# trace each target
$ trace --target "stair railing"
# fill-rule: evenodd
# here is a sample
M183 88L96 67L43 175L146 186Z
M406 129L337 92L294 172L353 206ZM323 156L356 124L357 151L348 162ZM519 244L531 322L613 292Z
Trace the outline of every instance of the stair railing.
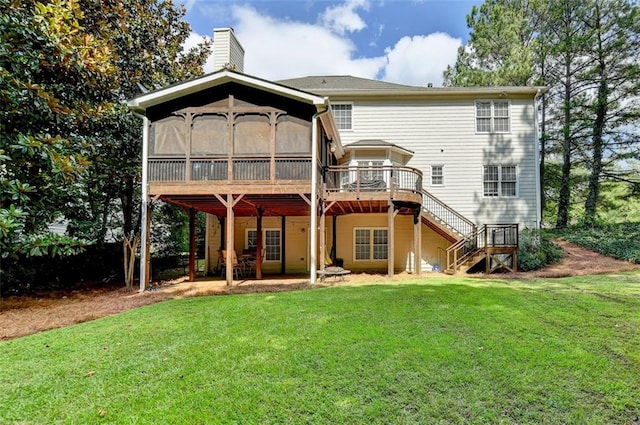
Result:
M485 225L479 228L476 228L469 234L465 236L452 245L448 247L446 251L447 257L447 264L446 271L449 271L455 274L459 267L466 261L473 256L479 251L484 248L484 245L487 226Z
M423 211L430 215L443 224L462 236L472 234L476 229L476 225L471 221L439 199L430 193L423 189L422 188L423 202Z
M446 270L455 274L459 267L467 261L467 260L486 248L518 248L519 225L516 222L511 224L485 224L468 235L462 238L452 245L446 250L447 254L447 265Z

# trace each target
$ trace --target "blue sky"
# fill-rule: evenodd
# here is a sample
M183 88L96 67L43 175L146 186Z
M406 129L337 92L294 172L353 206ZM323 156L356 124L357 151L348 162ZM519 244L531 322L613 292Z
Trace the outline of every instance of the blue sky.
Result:
M344 0L340 1L284 0L187 0L185 4L187 11L186 19L191 25L193 32L190 43L212 36L213 28L232 27L245 50L245 73L273 80L311 75L351 75L413 85L442 84L442 73L446 66L455 62L457 49L466 43L468 36L465 17L474 5L480 5L482 1L456 0Z

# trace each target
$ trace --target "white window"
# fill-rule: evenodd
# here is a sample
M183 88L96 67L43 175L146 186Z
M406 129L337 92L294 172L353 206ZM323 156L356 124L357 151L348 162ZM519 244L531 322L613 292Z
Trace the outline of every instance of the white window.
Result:
M431 168L431 185L434 186L440 186L444 185L444 181L443 166L441 165L432 165Z
M485 165L483 171L483 195L486 197L513 197L517 196L517 167L514 165Z
M385 162L381 160L358 160L357 163L359 168L361 179L371 181L379 181L384 180L384 172L383 167Z
M332 108L333 113L336 125L339 130L351 130L353 127L352 118L352 114L353 104L332 104L331 108Z
M263 238L264 260L276 262L280 261L281 257L281 233L280 229L263 229ZM246 249L257 249L257 229L246 229L245 243Z
M388 256L388 232L386 228L354 228L354 259L357 261L366 261L387 260Z
M475 105L476 107L476 133L510 133L510 105L509 101L497 100L492 101L477 101Z

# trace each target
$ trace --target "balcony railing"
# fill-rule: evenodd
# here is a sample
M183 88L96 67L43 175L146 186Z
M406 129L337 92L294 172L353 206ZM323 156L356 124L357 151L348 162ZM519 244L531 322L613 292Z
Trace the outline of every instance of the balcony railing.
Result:
M278 157L274 159L269 157L251 157L233 158L231 165L231 174L229 174L229 158L211 158L201 157L187 159L183 158L150 158L148 162L149 168L149 181L156 182L222 181L263 181L268 182L288 180L311 180L311 158L305 157Z
M378 192L382 191L391 192L405 192L420 193L422 190L422 172L415 168L399 166L377 166L337 166L327 167L324 172L326 187L327 192Z

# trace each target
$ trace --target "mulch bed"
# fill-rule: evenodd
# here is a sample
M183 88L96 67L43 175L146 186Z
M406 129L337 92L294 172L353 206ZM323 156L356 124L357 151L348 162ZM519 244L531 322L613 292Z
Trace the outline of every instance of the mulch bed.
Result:
M165 300L191 296L283 291L309 289L308 281L304 279L259 281L249 281L227 288L222 281L186 283L181 280L163 282L153 290L140 293L138 291L124 288L120 285L100 286L86 284L73 290L50 292L27 296L0 298L0 340L12 339L50 329L88 321ZM501 274L499 278L516 279L542 277L550 278L640 270L640 265L614 259L607 257L565 241L557 241L565 250L565 257L558 263L541 270L532 272ZM340 282L339 285L364 284L387 281L387 276L360 274L351 274L347 282ZM394 281L416 277L410 274L403 273L394 277ZM336 283L328 282L315 287L331 285Z

